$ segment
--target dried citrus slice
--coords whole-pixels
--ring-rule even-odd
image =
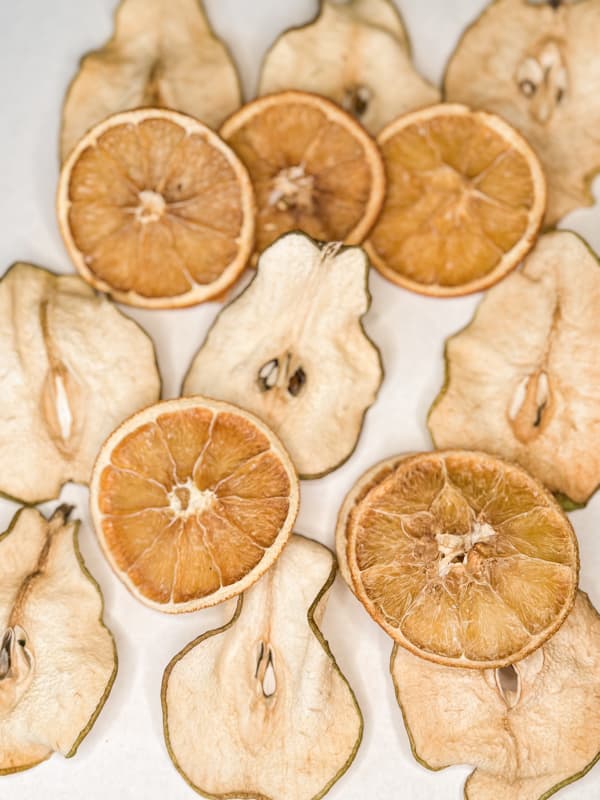
[[[79,70],[70,86],[64,105],[61,135],[61,151],[63,160],[79,139],[92,127],[111,114],[143,106],[171,108],[188,114],[216,129],[241,102],[241,90],[236,70],[226,47],[212,31],[200,0],[121,0],[116,13],[114,34],[102,48],[87,54],[82,60]]]
[[[464,34],[450,60],[444,82],[444,89],[447,99],[498,113],[521,131],[540,157],[548,180],[548,206],[545,219],[546,226],[553,225],[571,210],[594,202],[590,186],[593,177],[600,169],[600,140],[597,134],[600,123],[600,59],[596,56],[600,37],[600,3],[596,0],[547,0],[541,1],[497,0],[490,4]]]
[[[90,489],[92,515],[101,546],[116,574],[136,597],[153,608],[172,613],[190,611],[221,602],[244,591],[262,575],[277,558],[289,536],[298,510],[298,480],[291,460],[275,435],[259,419],[231,405],[196,397],[158,403],[130,417],[105,441],[94,468]]]
[[[482,453],[451,451],[406,457],[353,506],[346,528],[348,565],[355,593],[375,620],[401,645],[421,657],[443,664],[473,668],[499,667],[521,659],[543,644],[561,625],[574,602],[578,575],[578,552],[576,538],[570,523],[553,497],[521,468]]]
[[[375,221],[383,203],[385,182],[383,165],[377,146],[363,127],[346,112],[325,98],[299,91],[287,91],[254,100],[232,115],[222,127],[221,134],[247,167],[255,190],[258,212],[256,236],[257,253],[261,252],[284,232],[300,230],[319,240],[357,244],[364,239]]]
[[[384,459],[367,470],[354,485],[345,498],[339,510],[337,519],[335,537],[336,552],[340,574],[352,591],[354,591],[347,558],[347,526],[350,514],[357,503],[361,501],[371,488],[377,485],[395,469],[400,462],[412,454],[406,454]]]
[[[473,112],[465,106],[442,104],[402,116],[385,127],[378,137],[386,168],[387,194],[383,211],[370,235],[367,248],[374,265],[386,278],[403,287],[423,294],[444,297],[460,295],[482,290],[495,283],[516,266],[533,245],[542,222],[546,200],[545,178],[536,155],[519,133],[497,116],[482,112]]]
[[[600,314],[600,267],[597,257],[577,235],[567,231],[558,231],[542,236],[526,260],[524,266],[486,294],[470,323],[446,342],[446,381],[430,411],[428,425],[437,447],[481,449],[519,463],[561,498],[566,507],[585,503],[600,484]]]
[[[292,88],[318,93],[331,99],[351,113],[372,133],[376,133],[398,114],[439,101],[440,91],[423,79],[415,70],[402,20],[391,0],[349,0],[345,2],[323,0],[317,18],[307,25],[284,32],[271,48],[262,67],[259,94],[265,94]]]
[[[145,109],[115,114],[88,132],[71,153],[62,170],[58,190],[57,203],[60,228],[70,256],[82,276],[94,286],[124,303],[150,308],[171,308],[192,305],[218,296],[234,282],[246,264],[253,246],[254,204],[252,189],[246,170],[228,146],[206,126],[186,115],[161,109]]]

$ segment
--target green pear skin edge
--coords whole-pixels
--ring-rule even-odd
[[[180,767],[172,750],[170,741],[166,700],[167,687],[172,669],[188,652],[207,639],[220,634],[232,627],[239,617],[243,606],[243,594],[238,597],[236,609],[230,621],[218,628],[206,632],[192,641],[179,652],[168,664],[163,675],[161,691],[161,702],[163,717],[163,731],[168,754],[180,775],[191,788],[209,800],[273,800],[271,798],[261,794],[239,791],[216,795],[206,792],[192,783]],[[340,669],[331,651],[328,643],[313,618],[321,600],[331,587],[335,579],[337,571],[337,562],[334,554],[330,550],[332,557],[332,568],[327,580],[312,603],[307,613],[307,619],[311,632],[315,636],[329,659],[349,690],[359,718],[359,733],[354,747],[350,756],[344,765],[312,800],[320,800],[346,772],[353,762],[362,741],[364,726],[363,716],[354,691]]]
[[[430,417],[436,407],[441,401],[445,395],[449,385],[450,379],[450,364],[448,354],[448,344],[450,340],[459,335],[469,327],[476,319],[481,305],[481,300],[469,322],[446,339],[443,352],[444,362],[444,375],[443,384],[428,410],[426,417],[426,423],[434,448],[439,449],[429,423]],[[585,501],[578,502],[573,500],[563,493],[558,491],[552,493],[555,498],[563,510],[567,512],[578,510],[586,507],[589,501],[600,488],[599,484]],[[577,237],[585,246],[589,252],[596,260],[600,268],[600,260],[597,255],[587,241],[577,233],[571,230],[561,229],[561,232],[567,231]],[[550,230],[556,230],[555,226]]]
[[[118,654],[115,639],[111,631],[103,620],[105,607],[103,595],[99,583],[90,573],[84,561],[79,545],[79,536],[80,520],[74,521],[73,542],[74,549],[81,571],[97,591],[101,602],[101,611],[99,621],[101,625],[107,632],[112,642],[114,661],[114,668],[103,694],[87,724],[80,733],[70,751],[65,755],[66,759],[75,756],[80,745],[94,725],[110,694],[118,672]],[[8,769],[0,769],[0,776],[9,775],[26,771],[48,760],[55,753],[50,753],[47,757],[30,764]],[[25,506],[17,511],[6,530],[0,536],[0,542],[11,533],[16,525],[21,514],[29,506]]]

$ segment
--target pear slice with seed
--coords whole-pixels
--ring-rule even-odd
[[[523,660],[503,669],[476,671],[453,668],[427,662],[398,647],[394,649],[391,662],[391,673],[414,755],[421,764],[434,770],[465,762],[476,767],[465,786],[465,800],[542,800],[585,774],[600,757],[600,617],[584,592],[578,592],[574,607],[560,630],[539,649]]]
[[[509,276],[485,296],[470,324],[446,342],[446,381],[429,414],[429,428],[437,448],[461,447],[488,451],[519,463],[559,496],[566,508],[585,503],[600,483],[600,315],[600,268],[597,258],[577,235],[561,231],[544,235],[527,258],[523,270]]]
[[[229,623],[196,639],[172,660],[164,674],[162,692],[165,737],[169,753],[181,775],[201,795],[216,798],[246,798],[254,800],[311,800],[322,797],[351,765],[361,741],[363,720],[354,695],[339,668],[319,628],[336,568],[332,553],[316,542],[294,534],[273,568],[240,598],[234,615]]]
[[[183,112],[198,119],[215,129],[241,104],[241,91],[238,75],[226,47],[211,30],[200,0],[122,0],[117,10],[114,35],[102,48],[86,55],[69,89],[64,105],[61,138],[61,153],[64,160],[78,140],[92,127],[112,114],[142,106],[163,107]]]
[[[259,93],[266,94],[289,89],[296,89],[320,94],[336,102],[356,117],[373,135],[399,114],[440,101],[440,92],[417,73],[412,63],[407,38],[401,18],[390,0],[348,0],[344,2],[323,0],[318,16],[312,23],[286,32],[274,43],[263,64]]]
[[[58,495],[61,485],[70,480],[86,484],[99,447],[106,436],[129,414],[155,401],[160,393],[160,381],[152,342],[136,323],[122,314],[104,296],[98,295],[80,277],[58,276],[32,265],[20,263],[13,266],[0,282],[0,370],[4,375],[0,385],[0,493],[32,504]]]
[[[449,62],[444,83],[445,99],[498,113],[522,132],[539,156],[548,180],[548,203],[545,221],[551,227],[572,209],[594,203],[590,188],[591,179],[600,169],[600,140],[597,134],[600,123],[600,60],[596,56],[600,36],[600,0],[549,0],[534,2],[530,0],[495,0],[464,34]]]
[[[93,725],[109,694],[117,669],[116,650],[112,635],[102,622],[103,607],[101,591],[85,567],[77,546],[77,523],[66,521],[71,508],[61,505],[49,520],[33,509],[22,509],[14,518],[8,530],[0,538],[0,775],[29,769],[57,752],[71,758]]]
[[[344,248],[339,242],[321,246],[304,234],[292,233],[281,237],[260,256],[256,277],[246,291],[221,312],[192,363],[182,388],[185,395],[202,394],[235,403],[258,416],[279,434],[302,478],[314,478],[330,472],[351,455],[360,433],[365,412],[374,400],[382,379],[382,368],[378,351],[364,332],[361,321],[370,304],[367,283],[368,259],[359,247]]]

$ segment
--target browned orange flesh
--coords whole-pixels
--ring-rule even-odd
[[[199,135],[187,136],[179,126],[167,120],[147,120],[136,126],[121,125],[104,133],[95,145],[84,150],[73,170],[70,185],[71,206],[69,219],[76,245],[85,255],[89,268],[100,278],[118,289],[135,291],[149,297],[181,294],[192,288],[192,281],[211,284],[235,255],[242,219],[236,175],[226,160]],[[159,219],[152,220],[153,214],[159,214]]]
[[[258,212],[255,249],[260,253],[282,234],[294,230],[300,230],[319,240],[358,243],[363,240],[374,221],[383,201],[384,185],[381,159],[376,145],[357,122],[330,102],[316,96],[298,92],[286,92],[254,101],[232,116],[223,126],[222,135],[248,169],[255,191]]]
[[[561,624],[573,602],[577,585],[578,563],[576,539],[567,518],[551,496],[522,469],[482,454],[457,452],[425,454],[406,459],[358,500],[347,523],[348,557],[354,588],[373,616],[397,641],[431,660],[468,666],[507,662],[535,649]]]
[[[545,196],[543,177],[534,155],[518,145],[520,137],[509,130],[503,134],[486,123],[486,118],[473,114],[444,112],[442,105],[438,114],[408,115],[415,120],[405,125],[401,118],[382,132],[379,141],[386,169],[387,193],[384,208],[369,238],[369,248],[375,264],[390,280],[425,293],[445,295],[483,288],[489,278],[494,282],[520,261],[525,240],[533,239],[543,216]]]
[[[241,416],[224,412],[215,413],[205,409],[188,409],[175,413],[166,413],[132,431],[113,450],[110,463],[101,473],[98,501],[104,538],[119,570],[123,571],[144,596],[158,603],[180,603],[212,594],[220,588],[236,583],[258,564],[279,533],[289,511],[290,480],[281,461],[272,451],[267,437]]]

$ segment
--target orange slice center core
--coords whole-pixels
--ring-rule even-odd
[[[448,198],[446,207],[443,211],[448,219],[459,225],[462,217],[469,217],[469,211],[468,200],[479,193],[474,182],[449,165],[444,164],[430,174],[431,187],[434,191]]]
[[[435,537],[440,557],[438,564],[438,574],[443,577],[451,571],[461,571],[466,567],[477,567],[478,557],[475,547],[478,543],[490,541],[497,534],[489,523],[475,521],[470,532],[465,534],[443,533],[436,533]]]
[[[151,190],[144,190],[139,192],[139,204],[135,211],[135,216],[138,221],[145,224],[159,221],[163,214],[166,208],[166,203],[164,198],[161,194]]]
[[[306,174],[304,165],[300,164],[293,166],[287,167],[279,171],[273,179],[272,189],[269,198],[269,204],[281,211],[285,211],[294,208],[311,213],[314,209],[314,176]]]
[[[190,477],[184,483],[180,483],[174,486],[167,496],[170,508],[173,513],[177,518],[185,520],[208,510],[213,506],[216,496],[214,492],[209,489],[201,490],[194,483]]]

